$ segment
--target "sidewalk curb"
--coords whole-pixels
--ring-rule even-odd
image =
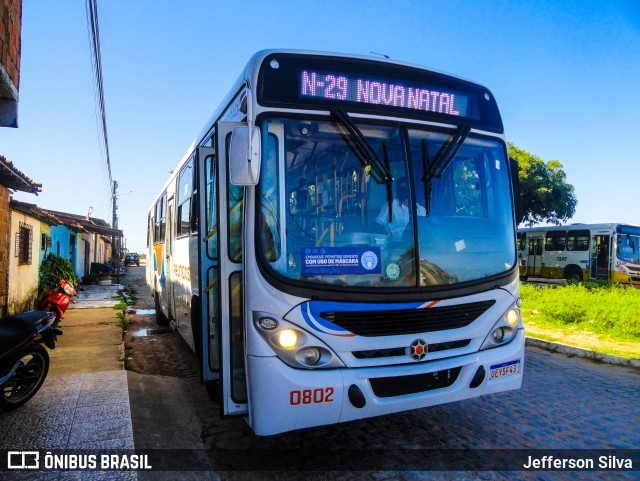
[[[599,353],[586,349],[576,347],[554,342],[547,341],[527,336],[525,341],[527,346],[531,346],[543,349],[555,353],[560,353],[570,357],[576,357],[586,359],[598,363],[610,364],[616,366],[625,367],[640,371],[640,359],[629,359],[621,357]]]

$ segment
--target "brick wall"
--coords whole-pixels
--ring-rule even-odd
[[[19,85],[20,69],[21,37],[21,28],[22,0],[2,0],[0,3],[0,62],[4,68],[17,90]]]
[[[10,221],[9,192],[6,187],[0,185],[0,316],[4,318],[7,314],[8,296],[8,271],[10,243]]]

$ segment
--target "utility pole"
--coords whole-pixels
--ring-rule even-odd
[[[116,271],[117,281],[119,284],[120,268],[121,268],[120,261],[120,251],[119,240],[118,236],[114,234],[112,237],[112,259],[115,255],[115,265]],[[118,226],[117,207],[117,191],[118,183],[114,179],[113,183],[112,196],[112,206],[113,210],[112,215],[112,228],[116,230]]]

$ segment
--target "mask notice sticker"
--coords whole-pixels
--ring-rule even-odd
[[[302,248],[301,252],[302,266],[302,275],[306,276],[319,275],[345,275],[349,274],[354,275],[381,274],[380,253],[380,248],[375,246],[352,246],[349,247]]]

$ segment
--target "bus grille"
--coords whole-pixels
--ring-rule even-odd
[[[367,359],[378,358],[395,357],[409,355],[409,347],[398,347],[400,348],[381,349],[361,351],[353,351],[352,354],[358,359]],[[452,341],[439,343],[429,344],[427,348],[428,352],[437,352],[445,350],[449,350],[468,346],[472,340],[468,340]]]
[[[369,379],[373,391],[376,396],[382,398],[392,397],[423,392],[444,388],[451,386],[457,379],[461,370],[461,366],[456,368],[450,369],[424,374],[405,376],[381,378],[373,378]]]
[[[417,309],[399,310],[324,312],[320,314],[323,318],[357,335],[370,337],[421,333],[432,332],[465,327],[477,319],[494,304],[496,300],[488,300],[480,302],[451,306]]]

